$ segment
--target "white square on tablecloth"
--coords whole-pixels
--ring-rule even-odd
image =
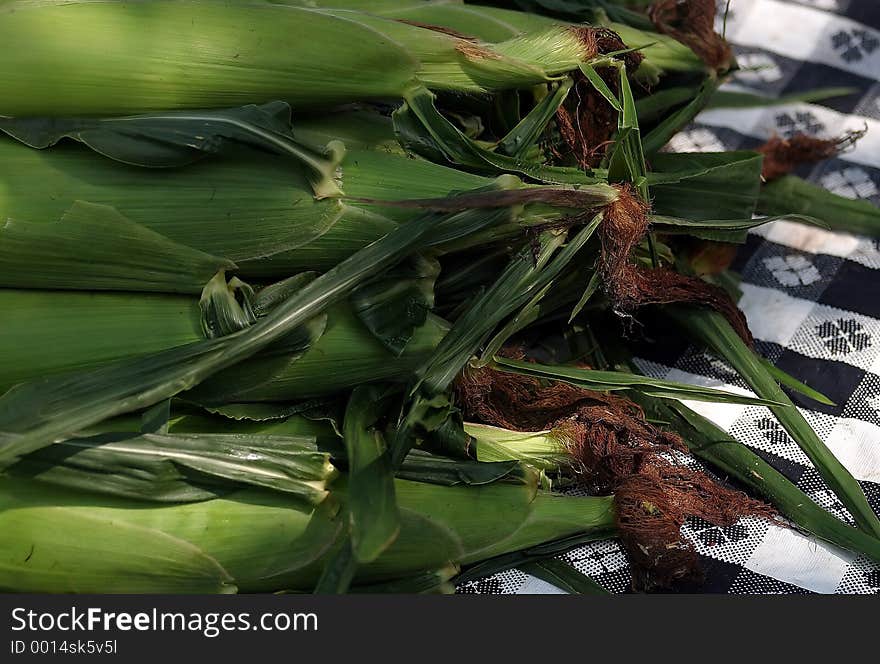
[[[792,297],[780,291],[744,283],[740,286],[743,294],[739,304],[740,308],[745,314],[754,337],[760,340],[786,346],[799,329],[816,304],[810,301]]]
[[[840,418],[830,435],[825,442],[834,455],[853,475],[858,480],[880,483],[880,427],[865,421],[849,418]]]
[[[567,594],[566,592],[542,580],[528,574],[526,581],[516,592],[516,594]]]
[[[749,570],[767,576],[819,593],[834,593],[847,571],[848,565],[855,559],[853,555],[825,544],[813,538],[808,538],[792,530],[778,527],[772,527],[744,565]]]

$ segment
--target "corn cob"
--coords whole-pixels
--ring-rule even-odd
[[[206,502],[156,507],[149,504],[58,489],[32,481],[4,478],[0,480],[0,526],[6,534],[0,543],[0,589],[23,592],[135,593],[154,592],[190,593],[219,592],[311,591],[344,522],[327,501],[315,510],[279,495],[249,489]],[[395,488],[403,517],[399,537],[380,558],[358,569],[356,583],[389,581],[450,565],[471,563],[546,542],[590,531],[608,535],[613,531],[613,509],[609,498],[574,498],[534,492],[534,488],[498,483],[475,487],[451,487],[397,480]],[[344,506],[347,492],[341,481],[332,493]]]
[[[97,293],[0,289],[0,301],[8,313],[0,330],[0,393],[18,382],[68,371],[93,368],[115,360],[137,357],[203,340],[199,303],[196,298],[169,295]],[[221,385],[228,394],[230,381],[250,384],[259,367],[272,370],[272,378],[246,394],[248,401],[283,401],[326,395],[367,381],[408,379],[412,372],[431,352],[449,326],[433,315],[417,330],[401,355],[397,358],[385,348],[355,316],[348,305],[340,305],[329,312],[325,326],[307,352],[299,358],[274,355],[254,358],[257,365],[235,367],[203,386],[203,395]]]
[[[214,257],[214,270],[234,264],[241,276],[264,279],[281,278],[302,270],[326,270],[415,215],[419,210],[383,205],[380,201],[405,194],[405,198],[439,198],[457,191],[493,186],[494,180],[404,155],[394,142],[390,121],[368,113],[341,113],[325,119],[297,122],[298,133],[317,143],[342,138],[349,147],[338,169],[348,198],[315,200],[303,167],[279,157],[242,150],[227,158],[209,159],[182,169],[140,169],[103,159],[78,146],[66,144],[36,151],[10,140],[0,140],[0,214],[9,221],[6,244],[0,247],[1,286],[34,288],[33,275],[26,272],[27,251],[10,243],[20,224],[27,224],[30,232],[56,233],[52,224],[70,224],[77,218],[89,224],[94,220],[96,209],[75,215],[79,203],[102,206],[104,215],[119,215],[125,219],[106,220],[109,227],[131,221],[184,248],[195,249]],[[524,227],[542,224],[565,213],[539,204],[510,211],[510,219],[492,232],[498,240],[515,235]],[[74,253],[95,241],[93,231],[84,230],[61,252]],[[168,290],[149,287],[150,279],[128,285],[137,290]],[[45,287],[75,288],[63,278]],[[53,262],[43,253],[38,258],[44,267]],[[195,293],[200,287],[193,284],[183,290]],[[41,239],[28,245],[39,250]],[[121,254],[131,247],[118,247]]]
[[[191,108],[221,108],[283,99],[297,108],[379,98],[398,98],[418,84],[439,90],[473,92],[522,87],[543,83],[596,55],[595,44],[567,26],[555,26],[537,36],[520,36],[491,47],[431,30],[362,13],[281,6],[258,2],[175,2],[168,0],[141,2],[33,2],[14,0],[1,5],[0,38],[9,56],[0,72],[0,81],[7,92],[0,114],[17,116],[115,114]]]

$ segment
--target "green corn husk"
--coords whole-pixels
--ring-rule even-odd
[[[311,591],[344,521],[327,503],[309,510],[279,495],[247,489],[217,500],[160,507],[138,502],[58,489],[30,481],[5,478],[0,479],[0,526],[5,534],[0,543],[0,589],[22,592],[131,593],[195,593],[280,591]],[[397,480],[395,489],[401,513],[401,534],[376,561],[357,568],[356,584],[388,582],[455,564],[467,564],[581,533],[611,534],[615,528],[611,498],[565,497],[534,491],[528,487],[497,483],[478,487],[452,487]],[[332,494],[344,505],[347,496],[343,482]]]
[[[182,169],[141,169],[114,164],[73,145],[59,145],[47,150],[32,150],[13,142],[0,140],[0,214],[10,220],[0,232],[0,285],[19,288],[109,289],[196,292],[216,269],[232,269],[245,278],[280,278],[302,270],[326,270],[415,215],[419,210],[378,202],[393,197],[436,198],[475,188],[517,188],[522,183],[508,175],[503,182],[406,156],[395,142],[391,121],[372,113],[351,112],[297,121],[297,133],[308,142],[324,144],[340,138],[350,146],[338,167],[348,199],[314,200],[304,166],[278,156],[241,151],[226,158],[205,160]],[[750,216],[756,192],[749,186],[752,163],[736,153],[729,159],[685,157],[664,160],[665,173],[651,173],[658,214],[677,216],[706,215],[705,181],[726,180],[736,174],[742,184],[731,191],[729,204],[714,213],[733,218]],[[519,235],[523,228],[548,224],[573,211],[534,202],[510,208],[507,215],[484,234],[439,244],[437,250],[445,252],[487,242],[500,243]],[[702,221],[687,227],[687,232],[704,235],[712,230]]]
[[[350,8],[404,20],[439,26],[492,43],[505,41],[525,32],[542,30],[559,23],[552,21],[536,21],[526,29],[501,16],[492,16],[487,7],[467,6],[458,2],[382,3],[367,2],[361,3],[350,3],[343,0],[322,0],[322,6],[346,6],[357,4],[362,6]]]
[[[74,370],[92,368],[114,360],[136,357],[202,340],[200,307],[196,299],[179,296],[142,294],[89,293],[0,289],[0,307],[7,311],[0,332],[0,392],[26,380]],[[327,394],[368,381],[406,380],[438,343],[449,326],[440,319],[431,315],[417,330],[401,355],[395,358],[360,322],[348,306],[340,304],[328,312],[326,325],[307,353],[291,361],[276,355],[258,356],[248,363],[228,369],[202,386],[202,394],[236,394],[236,385],[250,384],[255,376],[266,381],[245,395],[249,401],[293,400]]]
[[[254,419],[249,416],[234,417],[227,415],[210,414],[203,411],[189,411],[175,409],[168,423],[169,432],[175,434],[225,433],[244,436],[249,435],[259,435],[293,437],[307,437],[313,440],[318,449],[330,452],[335,459],[344,454],[340,436],[330,419],[315,419],[299,414],[261,419]],[[105,431],[122,431],[131,429],[131,415],[101,423],[101,429]]]
[[[465,432],[474,438],[473,452],[478,461],[485,462],[494,462],[512,460],[520,461],[530,466],[546,471],[557,470],[570,458],[565,445],[565,437],[558,432],[551,430],[528,432],[513,431],[489,425],[465,422],[464,427]]]
[[[223,496],[246,487],[274,490],[315,505],[326,499],[329,482],[336,477],[336,467],[347,471],[353,529],[357,519],[377,512],[362,481],[360,491],[352,486],[381,465],[357,457],[363,447],[352,434],[358,418],[334,413],[331,401],[322,408],[316,401],[290,405],[274,404],[261,414],[254,404],[231,404],[207,409],[224,415],[211,415],[180,403],[163,413],[159,431],[146,431],[160,422],[145,424],[149,416],[122,416],[27,455],[3,470],[6,475],[30,478],[60,487],[160,503],[196,502]],[[515,461],[484,462],[438,456],[414,449],[396,472],[388,472],[388,480],[399,479],[449,486],[477,486],[500,482],[536,488],[541,477]],[[359,387],[365,393],[395,395],[385,385]],[[361,410],[371,417],[381,417],[380,409],[367,400]],[[368,511],[355,514],[361,506],[367,506]],[[350,446],[343,444],[345,440],[356,441]]]
[[[619,22],[603,21],[602,25],[616,32],[627,46],[641,50],[645,58],[642,67],[647,70],[656,68],[666,72],[702,72],[706,67],[699,58],[686,46],[668,36],[652,32],[647,32]],[[466,6],[467,10],[477,12],[482,19],[489,18],[511,25],[520,33],[532,33],[558,23],[560,21],[536,14],[493,7]],[[476,35],[484,39],[489,39],[482,35]],[[637,70],[636,77],[641,74]]]
[[[144,113],[126,116],[49,118],[45,117],[0,117],[0,130],[31,147],[44,149],[66,139],[75,140],[89,146],[98,153],[126,164],[152,168],[177,168],[197,162],[207,156],[234,152],[244,146],[283,157],[306,168],[310,182],[317,198],[337,197],[342,194],[337,181],[337,169],[344,154],[344,146],[338,141],[316,144],[305,143],[292,133],[290,105],[282,101],[273,101],[262,105],[251,104],[234,108]]]
[[[51,291],[0,289],[0,300],[5,313],[0,328],[0,392],[28,378],[85,368],[115,359],[142,355],[203,339],[198,302],[192,298],[153,294],[101,294]]]
[[[189,393],[191,398],[210,403],[234,401],[255,402],[295,401],[324,396],[368,382],[405,382],[411,378],[415,370],[431,353],[449,329],[448,323],[430,314],[423,324],[415,328],[402,351],[396,355],[388,350],[359,320],[349,306],[342,305],[330,309],[322,332],[305,353],[291,356],[284,351],[263,353],[244,363],[233,366],[216,374]]]
[[[338,0],[271,0],[274,4],[349,9],[372,13],[377,15],[442,27],[492,43],[502,42],[526,33],[538,33],[561,25],[559,20],[533,13],[495,7],[473,5],[453,0],[444,0],[385,2]],[[645,70],[657,68],[666,71],[703,71],[704,65],[689,48],[666,35],[641,30],[620,22],[604,21],[604,25],[618,33],[628,46],[642,50],[646,59]]]
[[[620,2],[613,0],[605,0],[582,2],[555,2],[551,2],[517,3],[523,11],[513,11],[491,7],[480,7],[481,12],[515,23],[522,29],[531,29],[540,22],[558,21],[557,16],[576,22],[580,20],[589,19],[612,29],[619,34],[628,45],[637,48],[645,45],[644,51],[649,57],[651,65],[669,71],[682,71],[705,72],[706,66],[690,48],[665,34],[657,33],[654,25],[643,13],[631,10],[638,4],[644,6],[651,4],[651,0]],[[620,7],[621,3],[632,9]]]
[[[612,594],[587,576],[561,560],[553,558],[546,558],[541,560],[530,561],[518,566],[521,570],[566,591],[567,593],[605,596]]]
[[[153,502],[168,503],[198,502],[214,498],[246,486],[275,490],[313,505],[320,504],[328,495],[328,483],[337,475],[327,453],[315,449],[313,437],[303,436],[211,434],[123,433],[106,432],[98,435],[68,439],[27,456],[3,471],[8,474],[66,487]]]
[[[435,31],[365,14],[341,10],[314,10],[258,2],[174,1],[127,2],[59,0],[35,3],[15,0],[3,3],[0,37],[8,56],[0,70],[6,96],[0,107],[0,114],[18,116],[122,114],[161,110],[228,107],[280,99],[298,108],[380,98],[398,98],[418,82],[432,88],[468,92],[524,87],[542,83],[592,57],[575,31],[559,25],[539,34],[517,37],[490,48]]]
[[[344,446],[343,417],[341,411],[335,414],[330,404],[322,410],[312,401],[288,407],[282,404],[271,404],[272,408],[261,411],[252,404],[226,404],[215,408],[197,409],[176,404],[166,423],[168,434],[178,440],[190,437],[236,441],[242,443],[250,438],[259,450],[266,450],[265,441],[280,441],[272,449],[293,447],[314,453],[331,455],[335,467],[351,469],[350,451]],[[412,450],[394,475],[400,479],[450,486],[462,485],[473,486],[499,481],[536,487],[541,478],[508,457],[480,462],[469,459],[442,457],[420,450]],[[138,435],[129,433],[141,426],[141,419],[135,416],[124,416],[101,423],[97,428],[82,433],[94,439],[101,437],[127,440]],[[82,489],[85,469],[79,467],[74,455],[74,463],[67,475],[53,478],[43,475],[38,478],[63,486]],[[48,448],[23,457],[27,463],[38,463],[45,458],[63,454]],[[78,438],[60,443],[64,447],[82,446]],[[91,490],[99,490],[94,483]]]
[[[61,144],[46,150],[33,150],[11,141],[0,140],[0,214],[11,221],[0,232],[5,241],[0,244],[0,285],[9,287],[86,288],[113,288],[109,280],[80,286],[66,274],[98,271],[108,265],[123,281],[122,289],[194,292],[209,273],[234,263],[237,273],[247,278],[281,278],[302,270],[326,270],[419,213],[417,209],[381,204],[389,198],[442,198],[454,192],[483,188],[518,188],[522,183],[507,175],[502,182],[407,156],[396,143],[390,120],[371,113],[353,112],[297,121],[297,133],[313,143],[342,139],[350,146],[337,169],[348,198],[315,200],[304,166],[278,156],[242,150],[225,158],[205,160],[182,169],[140,169],[113,163],[74,145]],[[524,227],[549,223],[570,211],[535,203],[512,207],[487,235],[475,236],[437,247],[441,251],[515,237]],[[145,235],[162,261],[150,261],[143,248]],[[114,226],[130,226],[124,234],[106,231]],[[187,273],[189,278],[174,279],[174,271]],[[157,270],[166,272],[165,279],[156,279]],[[95,243],[96,236],[104,236],[106,241]]]
[[[460,573],[457,565],[448,565],[442,569],[426,572],[394,581],[374,584],[363,584],[353,586],[348,590],[352,593],[382,594],[455,594],[455,586],[450,582]]]
[[[77,146],[61,145],[45,151],[33,150],[9,140],[0,140],[0,216],[18,222],[61,223],[79,201],[104,206],[175,243],[235,262],[241,275],[253,277],[284,277],[304,269],[326,270],[397,226],[375,206],[343,203],[335,198],[316,201],[303,174],[295,165],[273,156],[242,153],[234,159],[207,160],[180,170],[148,170],[112,163]],[[354,198],[388,198],[388,191],[405,191],[410,196],[431,198],[488,184],[490,180],[419,160],[376,150],[350,150],[342,167],[347,193]],[[5,286],[27,286],[23,277],[4,268],[1,279]],[[398,220],[410,219],[417,211],[396,209],[390,214]]]
[[[62,145],[43,151],[33,150],[9,140],[0,140],[2,164],[0,207],[4,219],[36,223],[58,223],[78,200],[111,207],[127,218],[178,243],[236,262],[243,273],[288,275],[295,271],[331,266],[395,226],[391,221],[333,200],[316,201],[306,180],[297,168],[277,157],[244,153],[233,159],[206,160],[182,169],[148,170],[113,163],[78,146]],[[318,248],[312,243],[323,240]]]

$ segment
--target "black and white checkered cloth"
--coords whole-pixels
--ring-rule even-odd
[[[781,220],[753,231],[733,267],[743,276],[741,307],[747,316],[760,352],[776,365],[828,396],[837,405],[827,407],[794,397],[810,425],[861,484],[874,509],[880,513],[880,241],[833,232]],[[727,22],[727,37],[735,46],[741,71],[726,88],[778,96],[829,86],[856,87],[860,93],[817,104],[800,103],[756,109],[707,111],[670,143],[675,151],[715,151],[753,148],[773,136],[802,132],[827,138],[867,127],[868,131],[853,150],[799,173],[839,195],[880,203],[880,3],[876,0],[732,0]],[[745,519],[728,529],[690,521],[684,533],[697,545],[706,579],[690,591],[737,594],[788,593],[880,593],[880,564],[757,519]],[[687,404],[745,443],[832,513],[852,522],[847,512],[828,490],[807,458],[766,408],[693,402]],[[657,347],[664,355],[640,358],[640,368],[649,375],[750,393],[726,364],[694,347]],[[630,575],[624,554],[615,541],[604,541],[572,551],[564,559],[614,593],[630,590]],[[460,586],[459,593],[557,593],[561,591],[516,569]]]

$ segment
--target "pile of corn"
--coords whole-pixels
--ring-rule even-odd
[[[880,523],[855,481],[795,410],[780,384],[821,401],[825,397],[759,359],[736,305],[736,278],[727,271],[733,246],[769,215],[808,214],[839,226],[847,204],[788,175],[764,185],[760,152],[669,154],[661,149],[714,95],[736,64],[722,39],[659,3],[646,16],[607,0],[559,13],[567,3],[521,3],[529,12],[450,1],[316,0],[0,0],[0,308],[0,590],[36,592],[443,592],[461,580],[519,565],[573,593],[603,590],[556,557],[587,541],[621,536],[641,588],[668,587],[687,575],[690,547],[676,533],[685,516],[734,520],[746,513],[781,519],[842,547],[880,560]],[[827,513],[763,460],[680,403],[688,399],[768,405],[855,519],[856,528]],[[634,342],[668,325],[727,361],[754,390],[754,398],[639,376],[631,360]],[[685,449],[737,484],[722,487],[695,470],[688,481],[741,511],[679,506],[662,459],[687,456]],[[876,209],[848,210],[852,229],[876,229]]]

